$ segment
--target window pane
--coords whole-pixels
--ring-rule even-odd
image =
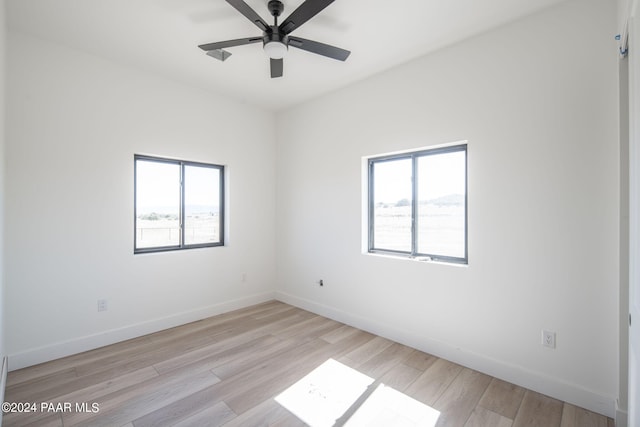
[[[136,163],[136,249],[179,245],[180,237],[179,217],[180,213],[180,168],[179,164],[143,160],[137,158]]]
[[[464,151],[428,155],[418,158],[417,174],[418,178],[417,186],[418,208],[417,228],[418,232],[417,252],[423,254],[446,256],[464,258],[466,254],[465,246],[466,160]]]
[[[400,159],[391,161],[381,161],[373,164],[373,194],[374,248],[378,249],[411,252],[412,247],[411,228],[412,221],[411,217],[412,193],[412,159]]]
[[[185,205],[185,231],[184,241],[185,245],[216,243],[220,242],[220,228],[221,224],[220,207],[220,169],[216,168],[187,165],[185,169],[184,199]]]

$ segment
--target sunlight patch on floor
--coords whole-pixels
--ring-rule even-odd
[[[363,396],[359,403],[359,407],[353,406],[375,380],[331,358],[321,365],[275,398],[276,401],[308,425],[312,427],[332,427],[350,409],[353,414],[343,426],[348,427],[386,427],[390,426],[409,427],[432,427],[436,425],[440,412],[383,384],[379,384],[373,392],[362,402]]]
[[[373,383],[373,379],[351,368],[332,359],[329,359],[321,365],[275,398],[275,400],[308,425],[314,427],[331,427],[351,406],[366,390],[369,385]]]
[[[440,412],[390,387],[380,384],[371,395],[348,421],[343,426],[348,427],[387,427],[391,426],[398,427],[434,427],[438,420]]]

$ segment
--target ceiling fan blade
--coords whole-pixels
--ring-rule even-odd
[[[205,51],[218,50],[226,48],[254,43],[262,41],[264,39],[261,37],[252,37],[248,38],[238,39],[211,43],[200,45],[198,47]]]
[[[336,60],[345,61],[351,53],[350,51],[315,41],[305,39],[298,37],[291,37],[290,35],[288,45],[313,53],[325,56]]]
[[[306,0],[293,12],[279,26],[279,30],[285,34],[285,35],[290,33],[294,30],[302,25],[321,11],[335,0]]]
[[[283,75],[283,59],[272,59],[271,57],[270,62],[271,78],[275,78],[284,76]]]
[[[232,54],[222,49],[216,49],[205,52],[207,55],[215,58],[221,61],[224,61],[229,58]]]
[[[267,31],[270,27],[251,7],[242,0],[226,0],[227,2],[257,26],[263,31]]]

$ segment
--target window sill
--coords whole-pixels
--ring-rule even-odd
[[[390,259],[415,262],[427,264],[432,264],[456,267],[468,267],[468,262],[458,261],[451,261],[439,259],[435,259],[428,256],[412,256],[408,255],[385,252],[374,251],[376,252],[363,252],[363,255],[376,257]]]

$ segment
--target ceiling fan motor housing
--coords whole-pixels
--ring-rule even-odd
[[[276,26],[271,26],[272,30],[273,31],[269,32],[264,31],[263,42],[265,44],[272,42],[278,42],[287,45],[288,43],[288,36],[280,32]]]
[[[281,15],[284,10],[284,6],[282,2],[278,0],[270,0],[268,4],[268,9],[270,12],[272,16],[277,17]]]

